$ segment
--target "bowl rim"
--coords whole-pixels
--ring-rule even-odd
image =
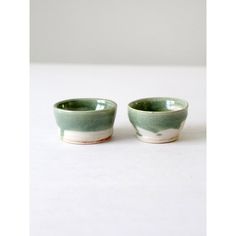
[[[189,105],[189,104],[185,99],[173,97],[144,97],[146,98],[142,98],[132,101],[128,104],[128,108],[137,112],[150,113],[161,114],[174,113],[183,111],[188,109]],[[184,103],[185,103],[184,107],[178,110],[159,111],[147,111],[136,109],[132,107],[131,108],[131,104],[139,102],[146,100],[155,100],[153,99],[171,100],[180,101]]]
[[[84,97],[82,98],[72,98],[63,100],[56,102],[53,106],[54,109],[62,112],[77,113],[97,113],[110,111],[118,109],[117,108],[117,103],[112,100],[108,99],[100,98],[88,98]],[[77,101],[80,100],[90,100],[92,101],[103,100],[112,104],[112,107],[110,108],[105,109],[101,110],[70,110],[59,108],[58,105],[67,102],[73,101]]]

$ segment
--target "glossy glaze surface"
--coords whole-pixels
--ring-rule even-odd
[[[129,119],[136,131],[137,136],[143,141],[155,143],[160,143],[173,141],[177,139],[186,119],[188,110],[188,103],[182,99],[161,97],[159,98],[146,98],[137,100],[133,102],[129,103],[128,109],[128,113]]]
[[[63,140],[71,141],[71,143],[95,142],[99,142],[101,139],[105,139],[111,135],[116,113],[117,105],[113,101],[105,99],[82,98],[80,99],[72,99],[66,100],[59,102],[54,105],[54,114],[58,125],[60,129],[60,134]]]

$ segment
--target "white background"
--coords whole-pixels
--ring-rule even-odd
[[[54,63],[54,64],[31,64],[31,223],[31,232],[32,236],[97,235],[150,235],[205,236],[206,227],[205,204],[205,160],[205,68],[195,66],[205,64],[205,2],[201,0],[154,1],[41,1],[31,0],[31,62]],[[88,146],[71,145],[60,142],[51,106],[57,101],[75,97],[101,97],[111,99],[118,103],[113,140],[104,144]],[[142,143],[135,138],[133,130],[127,118],[127,103],[135,99],[152,96],[171,96],[186,99],[190,104],[188,120],[179,141],[170,144],[156,145]],[[56,62],[76,63],[78,64],[55,64]],[[111,66],[107,64],[123,64]],[[127,66],[134,63],[137,66]],[[170,65],[183,65],[178,67]]]
[[[205,18],[206,11],[205,0],[31,0],[31,62],[60,62],[112,64],[158,64],[189,65],[205,65],[206,37],[206,22]]]
[[[228,235],[232,236],[236,235],[235,220],[234,212],[236,212],[236,192],[234,187],[236,175],[235,168],[235,134],[231,131],[235,129],[235,109],[232,109],[232,103],[227,101],[235,101],[235,63],[234,56],[236,53],[236,34],[233,30],[236,19],[235,10],[235,2],[229,0],[223,1],[207,0],[208,18],[208,47],[207,51],[208,59],[207,87],[208,93],[208,159],[208,202],[207,206],[208,212],[208,235],[213,236],[217,236]],[[1,82],[0,93],[1,101],[5,101],[7,97],[8,104],[16,104],[16,99],[21,102],[21,106],[12,108],[12,106],[5,106],[3,111],[9,115],[0,115],[1,124],[9,124],[11,121],[11,130],[14,130],[14,134],[17,141],[12,142],[12,132],[9,132],[9,125],[3,125],[1,131],[1,156],[0,161],[1,187],[0,202],[1,210],[0,215],[1,225],[0,229],[1,235],[17,236],[25,236],[29,235],[28,228],[29,217],[28,192],[29,176],[28,167],[28,133],[29,129],[28,120],[28,107],[27,105],[29,89],[28,60],[29,45],[28,42],[28,29],[29,21],[27,12],[29,5],[28,1],[9,0],[1,2],[0,15],[1,20],[0,23],[3,35],[0,46],[1,50],[0,61],[2,66],[0,71],[1,77]],[[219,124],[224,123],[224,138],[219,138]],[[219,107],[224,107],[224,110],[229,111],[231,115],[225,116],[225,112],[219,112]],[[15,122],[16,112],[16,108],[21,115],[17,116],[17,122]]]
[[[132,235],[139,236],[154,236],[158,235],[167,236],[205,236],[205,164],[206,160],[205,153],[205,69],[200,67],[117,66],[46,65],[31,65],[31,230],[32,236],[75,236],[79,235],[88,236]],[[117,117],[115,123],[113,141],[95,145],[75,145],[63,143],[59,140],[57,127],[53,114],[53,102],[70,97],[92,97],[112,98],[118,105]],[[181,97],[189,102],[189,115],[180,139],[176,142],[165,144],[148,144],[137,141],[127,115],[127,103],[140,97],[155,96],[168,96]]]

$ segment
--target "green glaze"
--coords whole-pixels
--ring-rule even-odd
[[[174,98],[161,97],[159,98],[146,98],[138,100],[131,102],[128,106],[128,113],[129,119],[132,124],[137,132],[137,127],[141,128],[154,133],[157,133],[164,130],[171,129],[179,129],[181,125],[185,120],[187,116],[188,104],[186,101],[180,99]]]
[[[64,130],[79,131],[99,131],[108,129],[113,127],[114,122],[116,113],[117,106],[115,102],[105,99],[82,98],[78,99],[72,99],[66,100],[59,102],[54,105],[54,113],[57,123],[61,130],[62,137]]]

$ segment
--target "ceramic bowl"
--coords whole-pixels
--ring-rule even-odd
[[[108,140],[111,138],[113,131],[113,126],[116,114],[117,104],[111,100],[96,98],[81,98],[77,99],[71,99],[58,102],[54,106],[54,112],[57,124],[59,126],[61,139],[66,142],[76,144],[91,144],[100,143]]]
[[[128,108],[128,113],[129,119],[132,124],[135,128],[137,137],[142,141],[150,143],[165,143],[174,141],[178,139],[181,129],[182,129],[187,116],[188,110],[188,103],[182,99],[166,97],[158,97],[154,98],[146,98],[137,100],[129,103]]]

